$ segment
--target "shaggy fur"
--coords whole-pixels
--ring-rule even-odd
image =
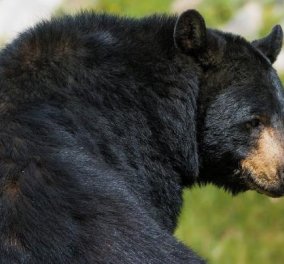
[[[213,182],[235,192],[251,189],[250,177],[243,173],[236,173],[241,159],[246,157],[257,142],[256,126],[246,131],[243,126],[252,123],[251,116],[261,109],[267,113],[269,119],[279,123],[283,101],[279,81],[263,48],[269,44],[269,58],[276,58],[282,38],[281,27],[256,49],[259,42],[255,42],[254,46],[239,37],[217,31],[206,29],[202,17],[195,11],[188,11],[180,17],[153,16],[139,20],[87,13],[44,22],[25,32],[3,50],[0,57],[0,263],[42,264],[61,263],[136,264],[143,263],[160,264],[205,263],[194,252],[186,248],[172,236],[182,202],[182,189],[195,183]]]

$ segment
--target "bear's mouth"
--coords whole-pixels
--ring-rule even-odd
[[[247,184],[250,190],[254,190],[261,194],[264,194],[270,197],[276,198],[279,197],[284,196],[284,183],[279,180],[279,182],[275,182],[271,183],[267,182],[264,183],[259,181],[255,176],[249,173],[248,178]]]

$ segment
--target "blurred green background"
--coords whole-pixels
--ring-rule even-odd
[[[213,264],[279,264],[284,263],[284,199],[272,199],[253,192],[249,192],[233,197],[223,191],[212,186],[202,187],[184,191],[184,205],[176,233],[177,238],[205,257]],[[257,37],[267,34],[275,23],[284,25],[284,1],[267,0],[257,1],[231,0],[143,0],[58,0],[54,6],[50,7],[51,13],[57,15],[76,12],[81,9],[91,8],[95,10],[104,11],[138,17],[156,12],[178,13],[189,8],[196,8],[202,13],[209,27],[214,27],[238,33],[252,40]],[[282,52],[275,66],[282,77],[284,77],[284,57]],[[0,0],[0,24],[1,22],[1,3],[12,1],[18,5],[26,1],[8,0]],[[2,34],[0,26],[0,38],[6,41],[14,36]],[[36,18],[40,17],[38,12]]]

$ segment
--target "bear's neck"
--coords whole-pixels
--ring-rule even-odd
[[[104,114],[110,118],[109,127],[114,133],[110,134],[103,131],[105,139],[111,136],[110,142],[112,148],[102,147],[103,158],[113,157],[117,164],[110,164],[118,170],[126,171],[124,177],[139,200],[155,220],[168,229],[173,231],[176,225],[176,221],[182,204],[182,190],[184,186],[192,186],[198,173],[198,162],[196,132],[196,119],[198,88],[200,70],[190,57],[180,54],[174,46],[173,39],[174,22],[161,24],[161,20],[153,19],[153,24],[146,22],[148,29],[155,28],[154,24],[159,22],[159,31],[153,32],[139,31],[138,41],[140,49],[136,50],[137,43],[131,44],[126,43],[122,51],[111,57],[112,63],[112,70],[106,65],[105,69],[115,85],[109,85],[107,90],[100,90],[101,97],[106,99],[106,103],[101,107],[105,108]],[[145,35],[153,34],[153,40],[150,45],[140,37]],[[95,90],[92,98],[98,98]],[[89,93],[88,98],[93,95]]]
[[[139,68],[139,75],[134,78],[142,80],[130,89],[132,80],[130,75],[127,88],[121,88],[119,92],[124,94],[120,102],[114,103],[125,107],[115,108],[113,115],[116,119],[113,129],[121,132],[120,136],[111,143],[118,145],[119,152],[115,154],[122,165],[123,170],[126,166],[129,173],[127,179],[140,201],[157,221],[172,232],[176,225],[176,220],[181,208],[183,186],[192,186],[198,173],[198,163],[196,133],[196,102],[198,91],[198,70],[194,63],[190,64],[189,58],[179,55],[175,55],[170,58],[157,60],[151,65]],[[141,76],[148,76],[143,80]]]

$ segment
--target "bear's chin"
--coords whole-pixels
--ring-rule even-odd
[[[256,181],[254,176],[253,175],[243,174],[242,178],[243,179],[239,181],[235,180],[233,176],[231,177],[226,177],[227,181],[225,181],[223,177],[219,179],[210,180],[213,178],[207,178],[199,179],[198,184],[200,186],[211,184],[223,189],[227,192],[232,194],[234,196],[247,191],[255,191],[261,194],[267,195],[267,196],[271,197],[276,198],[284,196],[284,182],[280,182],[276,184],[270,184],[262,185]]]
[[[277,198],[284,196],[284,182],[280,182],[276,184],[275,183],[273,184],[265,183],[267,184],[261,184],[255,180],[256,179],[252,176],[248,177],[250,178],[248,185],[249,185],[249,190],[252,190],[258,192],[258,193],[266,195],[270,197]]]
[[[236,195],[243,192],[250,191],[255,191],[261,194],[266,195],[270,197],[276,198],[284,196],[284,180],[279,179],[272,182],[266,181],[259,181],[258,177],[247,171],[243,171],[239,169],[234,171],[229,178],[227,175],[227,182],[225,182],[223,176],[223,181],[214,182],[214,184],[220,187],[224,187],[226,191],[229,191],[232,195]]]

